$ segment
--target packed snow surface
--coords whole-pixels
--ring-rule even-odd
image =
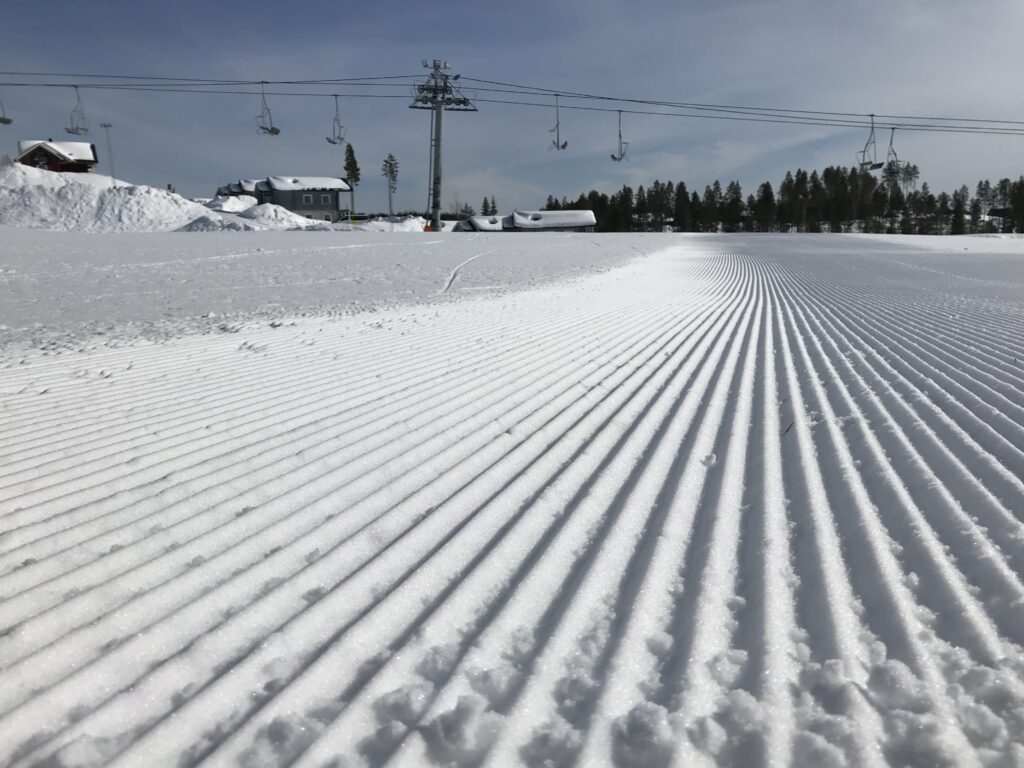
[[[948,246],[845,236],[392,235],[348,232],[183,234],[121,237],[5,230],[0,259],[0,306],[8,333],[0,357],[0,764],[12,766],[784,766],[1014,766],[1024,756],[1024,250],[961,250],[978,241],[950,237]],[[210,315],[231,307],[231,320],[211,327]]]

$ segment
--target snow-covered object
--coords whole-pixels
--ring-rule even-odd
[[[502,231],[503,227],[503,217],[497,216],[473,216],[468,219],[469,226],[472,230],[479,231]]]
[[[558,211],[515,211],[512,215],[512,224],[515,229],[543,230],[548,229],[567,229],[591,227],[596,226],[596,218],[592,210],[560,210]]]
[[[227,218],[214,213],[201,216],[177,230],[181,232],[204,232],[227,231],[258,231],[266,228],[232,216]]]
[[[93,144],[86,142],[71,142],[44,140],[23,140],[18,142],[18,152],[19,158],[39,145],[44,145],[56,154],[70,161],[87,162],[96,162],[95,148]]]
[[[58,173],[17,164],[0,165],[0,224],[19,227],[96,232],[148,232],[176,230],[208,212],[206,208],[171,192],[150,187],[126,185],[100,174]]]
[[[269,176],[266,181],[274,191],[296,191],[309,189],[318,190],[327,189],[334,190],[349,191],[350,187],[343,179],[332,177],[304,176],[299,177],[285,176]]]
[[[240,213],[250,208],[259,204],[255,197],[248,195],[228,195],[226,196],[219,196],[206,203],[206,207],[212,210],[233,213]]]
[[[252,220],[264,226],[279,229],[288,229],[297,227],[304,228],[311,225],[314,221],[294,213],[278,205],[268,203],[260,205],[253,206],[239,213],[241,217]]]

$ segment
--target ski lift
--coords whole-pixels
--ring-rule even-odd
[[[874,119],[874,114],[870,114],[871,124],[869,137],[863,149],[856,154],[860,170],[869,171],[880,170],[884,164],[877,161]]]
[[[335,105],[336,109],[333,121],[332,136],[326,137],[326,140],[333,145],[340,145],[344,144],[345,136],[345,129],[341,122],[340,114],[339,99],[339,95],[334,95]]]
[[[621,121],[622,111],[618,110],[618,153],[610,155],[612,160],[618,162],[626,159],[626,154],[628,149],[629,143],[622,140]]]
[[[560,124],[559,113],[558,96],[556,93],[555,96],[556,123],[554,128],[550,129],[549,132],[554,134],[554,138],[550,147],[549,150],[553,149],[559,151],[567,149],[567,141],[561,143],[560,136]]]
[[[264,91],[265,81],[261,82],[261,111],[256,117],[258,129],[261,133],[273,136],[280,134],[280,129],[274,126],[272,120],[271,112],[267,104]]]
[[[88,134],[89,131],[87,118],[86,118],[78,87],[74,86],[76,97],[76,104],[70,114],[70,120],[69,124],[65,129],[67,133],[80,136]]]
[[[0,125],[9,125],[13,122],[11,118],[7,117],[4,109],[2,101],[0,101]]]

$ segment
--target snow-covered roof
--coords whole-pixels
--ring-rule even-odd
[[[502,217],[496,216],[474,216],[469,218],[469,228],[478,231],[502,231],[503,227],[503,221]]]
[[[267,181],[273,190],[278,191],[315,190],[334,190],[349,191],[350,187],[343,179],[332,177],[306,176],[297,177],[289,176],[268,176]]]
[[[596,225],[596,218],[592,210],[559,210],[557,211],[515,211],[512,216],[514,229],[551,229],[589,227]]]
[[[97,162],[94,145],[86,142],[56,142],[48,140],[20,140],[18,146],[19,158],[23,156],[41,144],[54,153],[69,161],[88,162]]]

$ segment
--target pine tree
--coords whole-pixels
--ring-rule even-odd
[[[753,206],[753,217],[756,222],[758,231],[770,231],[775,221],[777,213],[777,208],[773,189],[770,181],[765,181],[760,185]]]
[[[354,191],[360,180],[360,170],[357,162],[352,144],[348,143],[345,150],[345,155],[344,168],[346,175],[346,180],[350,187],[350,194],[351,210],[350,215],[355,213],[354,195]]]
[[[951,223],[951,234],[956,235],[966,234],[966,197],[963,189],[953,194],[952,222]]]
[[[691,200],[685,182],[680,181],[676,187],[673,214],[677,230],[683,232],[692,231],[692,217]]]
[[[642,184],[637,189],[635,200],[635,214],[638,225],[638,231],[647,231],[648,209],[647,194]]]
[[[498,209],[494,195],[492,194],[490,201],[490,207],[491,215],[498,215]]]
[[[703,201],[698,193],[695,189],[691,194],[690,203],[691,231],[698,232],[704,231],[705,222]]]
[[[393,154],[389,153],[384,161],[382,165],[382,175],[387,179],[389,212],[389,216],[393,218],[393,195],[397,188],[398,170],[398,163]],[[356,167],[356,174],[358,177],[358,167]]]
[[[739,230],[744,210],[744,203],[741,186],[738,181],[731,181],[727,186],[724,199],[722,203],[722,219],[725,230],[734,232]]]

